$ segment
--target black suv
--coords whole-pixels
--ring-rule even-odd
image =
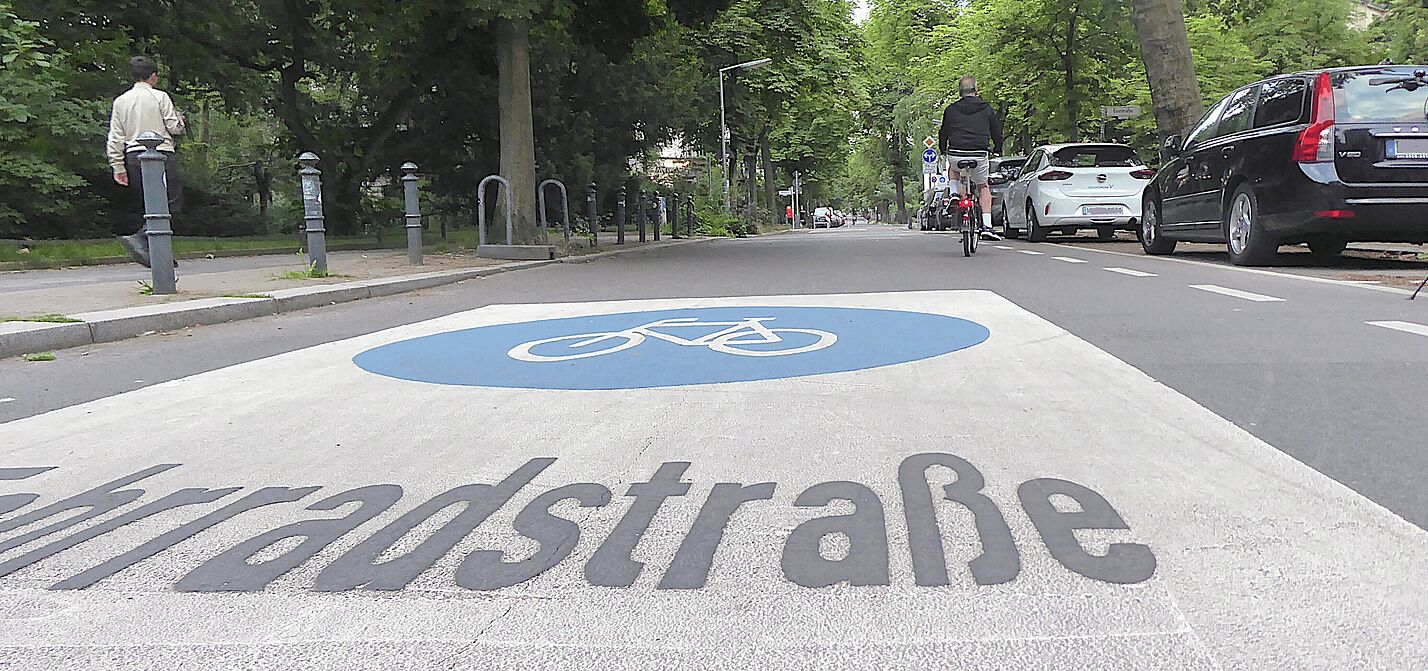
[[[1211,107],[1186,138],[1171,135],[1164,147],[1170,158],[1146,190],[1139,236],[1148,254],[1170,254],[1178,241],[1227,243],[1231,260],[1238,265],[1259,265],[1272,259],[1280,245],[1306,243],[1317,257],[1335,257],[1352,241],[1428,243],[1428,81],[1427,66],[1387,65],[1334,69],[1274,77],[1236,90]]]

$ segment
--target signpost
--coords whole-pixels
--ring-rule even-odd
[[[1101,112],[1102,116],[1101,123],[1101,141],[1105,141],[1106,137],[1107,119],[1131,119],[1139,117],[1142,113],[1142,108],[1138,106],[1101,106]]]
[[[927,148],[922,155],[922,170],[923,174],[934,174],[937,172],[936,168],[937,164],[938,154],[933,148]]]

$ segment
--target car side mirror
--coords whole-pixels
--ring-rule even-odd
[[[1161,149],[1171,156],[1178,156],[1182,153],[1183,143],[1183,137],[1179,134],[1172,134],[1166,138]]]

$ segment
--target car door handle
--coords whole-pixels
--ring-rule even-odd
[[[1222,148],[1220,153],[1222,157],[1228,159],[1233,155],[1235,149],[1235,145],[1230,145]]]

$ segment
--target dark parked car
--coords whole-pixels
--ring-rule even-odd
[[[1271,260],[1280,245],[1306,243],[1317,257],[1336,257],[1352,241],[1428,243],[1428,67],[1387,65],[1330,69],[1275,77],[1241,88],[1213,105],[1186,137],[1172,136],[1164,143],[1169,160],[1146,190],[1139,236],[1147,254],[1168,254],[1180,240],[1227,244],[1231,260],[1237,265],[1258,265]]]
[[[1021,156],[1008,156],[991,159],[989,167],[989,184],[993,197],[992,209],[994,225],[1003,226],[1005,222],[1003,216],[1002,199],[1008,185],[1017,171],[1025,164],[1027,157]]]

